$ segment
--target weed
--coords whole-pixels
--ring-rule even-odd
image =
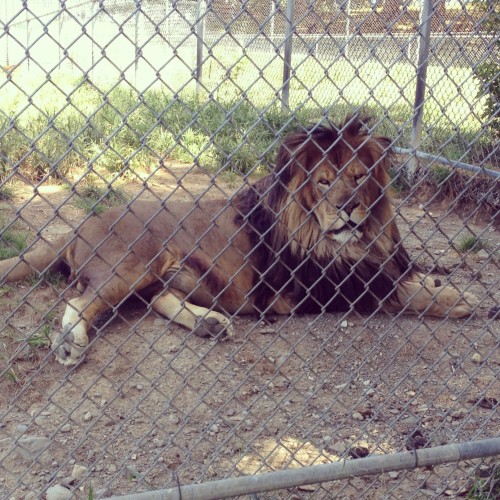
[[[389,174],[391,178],[391,183],[390,185],[393,192],[398,195],[407,192],[411,187],[408,180],[405,169],[401,168],[395,168],[391,167],[389,170]]]
[[[14,195],[14,191],[12,187],[7,185],[2,185],[0,188],[0,201],[3,201],[12,200]]]
[[[48,270],[41,274],[34,271],[31,275],[26,278],[23,282],[26,286],[33,287],[41,285],[43,283],[52,285],[54,287],[60,287],[66,280],[65,276],[59,271]]]
[[[476,475],[475,481],[467,495],[467,499],[472,500],[491,500],[500,498],[500,466],[495,463],[492,467],[488,467],[487,470],[478,469],[479,474]]]
[[[431,175],[433,180],[435,184],[439,187],[445,182],[449,180],[452,177],[453,173],[448,168],[441,166],[436,166],[431,169]]]
[[[90,213],[99,214],[105,211],[107,208],[125,203],[127,201],[127,197],[121,189],[112,189],[105,187],[100,187],[93,185],[89,185],[80,189],[78,195],[75,205],[85,211],[85,213]]]
[[[52,329],[50,325],[46,324],[39,330],[29,337],[28,336],[27,342],[30,347],[37,348],[47,348],[50,344],[50,336]]]
[[[20,381],[16,373],[13,368],[9,368],[8,370],[4,372],[4,375],[10,382],[17,383]]]
[[[6,296],[10,293],[12,292],[13,288],[11,285],[2,285],[0,288],[0,297],[2,297]]]
[[[465,236],[458,242],[457,247],[458,250],[463,253],[470,252],[477,252],[482,249],[486,248],[486,243],[475,235],[469,235]]]
[[[28,233],[21,231],[17,231],[13,229],[8,229],[0,233],[0,260],[10,258],[18,255],[27,247]]]
[[[60,287],[66,280],[65,276],[60,272],[56,271],[48,271],[44,273],[43,278],[44,281],[55,287]]]

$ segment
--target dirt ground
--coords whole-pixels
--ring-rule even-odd
[[[414,197],[400,207],[399,226],[410,254],[428,269],[453,271],[437,277],[475,294],[480,300],[475,317],[464,320],[447,320],[413,317],[324,315],[274,318],[264,322],[246,316],[235,319],[235,339],[218,342],[198,338],[154,313],[137,298],[100,320],[84,361],[72,370],[57,364],[47,348],[27,341],[57,328],[67,299],[77,294],[62,282],[35,285],[33,280],[3,289],[0,298],[0,498],[37,498],[53,494],[55,486],[72,491],[77,498],[91,498],[167,488],[225,478],[326,463],[498,436],[500,431],[500,349],[500,321],[488,317],[489,310],[500,302],[499,232],[486,221],[468,220],[448,212],[445,204],[424,208]],[[325,498],[455,498],[470,490],[479,461],[471,461],[279,490],[245,498],[280,499]],[[4,221],[21,216],[30,227],[49,237],[65,232],[85,215],[68,197],[71,192],[49,184],[34,190],[18,184],[14,202],[0,202],[0,215]],[[163,197],[174,191],[180,198],[191,198],[210,189],[207,196],[219,196],[232,192],[234,185],[222,182],[216,187],[201,170],[184,176],[186,166],[172,165],[150,177],[130,179],[121,186],[130,196],[148,188],[143,197]],[[449,246],[471,230],[489,244],[484,251],[462,255]]]

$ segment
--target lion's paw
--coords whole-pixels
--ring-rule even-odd
[[[88,341],[85,333],[85,337],[80,339],[80,344],[75,341],[75,327],[69,323],[63,326],[62,331],[52,338],[51,345],[52,350],[58,362],[66,366],[70,366],[78,364],[83,359],[82,355],[88,345]],[[81,332],[76,331],[76,337],[81,337]]]
[[[220,340],[231,337],[233,333],[233,328],[228,318],[221,314],[213,311],[205,316],[197,316],[195,328],[193,329],[193,333],[198,336],[204,338],[212,338]]]
[[[462,318],[470,316],[475,313],[475,308],[479,301],[476,296],[469,292],[465,292],[461,294],[460,299],[453,304],[449,309],[449,317],[454,318]]]

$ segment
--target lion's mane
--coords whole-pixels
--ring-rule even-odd
[[[338,312],[352,309],[365,313],[383,309],[383,305],[396,302],[396,285],[417,270],[403,246],[396,224],[389,192],[390,178],[387,172],[390,141],[383,137],[369,137],[364,125],[367,120],[350,116],[342,126],[317,126],[288,136],[278,151],[274,172],[258,181],[237,196],[234,203],[239,213],[238,219],[252,240],[254,260],[259,263],[256,275],[257,308],[263,312],[278,294],[295,304],[296,313]],[[359,242],[353,240],[342,245],[334,244],[323,235],[315,217],[305,208],[309,206],[311,195],[309,183],[312,171],[325,156],[341,170],[343,153],[354,151],[369,168],[373,181],[366,188],[370,197],[369,213],[365,222],[363,236]]]

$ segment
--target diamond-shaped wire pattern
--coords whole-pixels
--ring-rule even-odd
[[[500,11],[495,0],[401,2],[397,0],[141,0],[3,0],[0,9],[0,259],[22,255],[16,283],[0,262],[0,498],[99,498],[167,489],[176,498],[178,488],[227,479],[380,457],[381,469],[324,482],[312,468],[308,480],[243,492],[257,498],[499,498],[498,441],[500,437],[500,244],[499,53]],[[368,255],[376,255],[396,221],[401,239],[359,279]],[[364,239],[369,221],[387,199],[389,186],[393,196],[390,220],[381,220],[368,245]],[[479,446],[473,454],[442,456],[439,446],[478,442],[492,439],[497,449]],[[408,286],[403,275],[383,282],[395,262],[403,261],[426,283]],[[412,452],[416,463],[400,468],[383,466],[383,460],[401,452]],[[359,114],[370,117],[356,142],[349,139],[353,128],[343,119]],[[117,205],[126,206],[102,234],[98,224]],[[434,466],[422,467],[416,452],[440,455]],[[35,265],[30,256],[44,246],[52,258]],[[365,242],[364,255],[349,258],[357,238]],[[71,270],[51,265],[62,258],[78,264]],[[414,305],[430,290],[433,299],[416,310]],[[357,201],[368,184],[372,201]],[[423,103],[418,100],[417,79],[424,83]],[[155,288],[139,295],[138,288],[156,283]],[[181,297],[167,291],[189,289]]]

